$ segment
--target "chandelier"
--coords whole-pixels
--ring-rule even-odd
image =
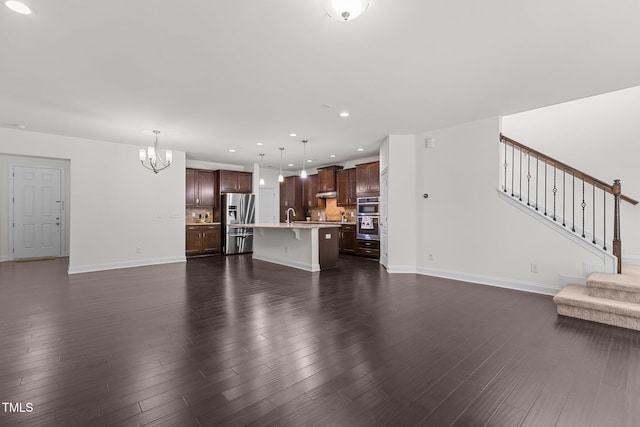
[[[153,146],[149,146],[146,148],[140,148],[139,153],[139,159],[143,167],[153,171],[156,175],[160,171],[169,167],[172,162],[172,150],[165,150],[165,159],[163,160],[159,149],[158,148],[158,138],[159,130],[153,130],[155,137],[155,142]]]

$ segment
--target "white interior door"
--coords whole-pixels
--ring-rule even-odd
[[[275,189],[268,187],[260,187],[259,194],[259,208],[258,223],[276,223],[276,214],[277,210],[275,204]]]
[[[15,166],[13,170],[13,257],[17,259],[56,256],[61,256],[62,205],[61,194],[61,169]]]
[[[380,230],[380,263],[386,268],[388,264],[388,169],[383,170],[381,175],[380,198],[380,220],[379,224]]]

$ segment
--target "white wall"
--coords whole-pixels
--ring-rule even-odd
[[[584,263],[603,264],[603,260],[500,199],[497,190],[499,179],[499,147],[500,119],[495,117],[443,129],[426,132],[418,137],[413,151],[405,154],[405,158],[400,164],[394,159],[393,138],[390,139],[390,171],[401,169],[408,170],[406,157],[415,156],[421,172],[414,175],[418,181],[416,193],[420,195],[416,208],[416,222],[407,226],[419,231],[416,249],[416,270],[422,273],[552,294],[560,288],[560,275],[582,276]],[[425,139],[435,138],[436,148],[426,148]],[[531,273],[531,264],[537,264],[539,273]],[[422,199],[422,193],[429,193],[429,199]]]
[[[416,135],[389,135],[388,142],[383,144],[385,154],[388,147],[388,192],[388,272],[408,272],[415,271],[417,239],[416,227],[417,219],[417,200],[419,196],[416,191]],[[385,166],[383,161],[381,168]]]
[[[640,157],[640,144],[638,140],[640,133],[640,121],[637,116],[640,109],[640,87],[627,89],[503,117],[503,133],[508,136],[522,143],[583,171],[606,182],[613,183],[613,179],[621,179],[623,194],[640,201],[640,168],[638,164]],[[621,215],[623,250],[623,259],[627,258],[640,264],[640,205],[633,206],[622,201]]]
[[[69,272],[79,272],[167,262],[184,261],[185,239],[184,215],[185,185],[185,153],[174,151],[172,166],[156,175],[140,165],[136,146],[7,129],[0,129],[0,152],[7,155],[44,157],[70,160],[69,193],[66,198],[70,203]],[[138,247],[142,253],[135,252]]]
[[[5,261],[11,258],[10,249],[11,246],[10,241],[9,224],[11,204],[9,200],[10,168],[12,166],[37,166],[54,167],[63,169],[64,181],[64,192],[66,199],[64,223],[65,235],[62,237],[65,251],[64,255],[68,255],[69,250],[70,234],[68,225],[70,217],[70,204],[68,198],[70,191],[70,162],[67,160],[40,158],[36,157],[12,156],[0,154],[0,237],[0,261]]]

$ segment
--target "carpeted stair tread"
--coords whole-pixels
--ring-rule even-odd
[[[566,285],[553,299],[557,306],[558,314],[636,330],[640,330],[640,304],[594,297],[589,295],[587,287],[580,285]]]
[[[609,289],[630,292],[635,292],[640,293],[640,271],[639,266],[625,266],[622,274],[612,274],[596,272],[589,275],[586,282],[588,287]]]

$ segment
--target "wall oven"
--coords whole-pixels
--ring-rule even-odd
[[[357,198],[357,211],[356,234],[357,239],[373,240],[380,241],[379,218],[379,197],[368,197],[366,198]]]

